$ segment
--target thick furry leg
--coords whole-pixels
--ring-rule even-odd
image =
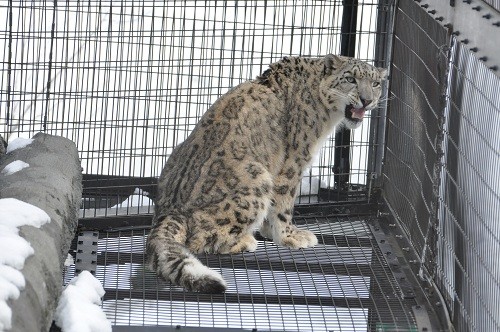
[[[274,242],[281,245],[295,249],[306,248],[314,246],[318,244],[317,237],[311,232],[307,230],[299,230],[296,226],[292,225],[287,225],[284,229],[286,231],[276,232],[284,235],[282,236],[275,236],[276,240]]]
[[[272,228],[270,222],[266,219],[265,219],[260,229],[259,230],[260,235],[264,237],[265,238],[273,240],[273,235]]]
[[[275,220],[272,222],[266,220],[259,231],[263,237],[271,239],[278,245],[289,247],[295,249],[305,248],[315,246],[318,242],[316,236],[311,232],[307,230],[300,230],[294,225],[283,220]]]
[[[161,222],[156,224],[149,235],[146,246],[148,264],[152,270],[156,272],[159,276],[190,291],[208,293],[223,293],[226,289],[226,284],[221,275],[205,266],[181,243],[185,242],[186,236],[185,228],[181,218],[172,218],[166,217]]]
[[[245,234],[247,235],[242,236],[236,244],[230,249],[229,253],[238,253],[247,251],[248,252],[254,252],[257,248],[257,241],[254,237],[254,236],[250,234]]]
[[[318,241],[315,235],[311,232],[307,230],[301,230],[292,224],[292,217],[295,197],[296,195],[296,183],[300,181],[293,177],[289,177],[282,175],[276,179],[274,187],[274,200],[275,204],[270,208],[266,220],[260,228],[260,232],[264,237],[272,239],[276,244],[296,249],[311,247],[316,245]]]

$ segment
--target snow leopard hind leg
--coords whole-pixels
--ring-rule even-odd
[[[151,270],[155,271],[159,276],[175,285],[183,286],[187,291],[207,293],[223,293],[227,288],[226,283],[220,274],[204,265],[184,245],[187,239],[186,218],[178,215],[176,216],[166,216],[161,219],[161,222],[156,223],[148,237],[146,250],[147,254],[147,262]]]

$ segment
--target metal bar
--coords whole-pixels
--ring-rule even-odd
[[[335,135],[335,150],[333,171],[335,175],[334,180],[339,191],[347,190],[347,185],[349,181],[350,163],[350,142],[351,130],[341,128]],[[343,11],[341,29],[341,55],[353,57],[355,55],[356,45],[356,30],[358,3],[358,0],[343,0]]]
[[[425,308],[431,321],[432,327],[429,331],[440,330],[439,326],[443,330],[451,330],[451,326],[448,322],[448,317],[447,308],[442,298],[436,285],[428,280],[423,280],[419,274],[420,267],[418,254],[407,236],[398,219],[395,218],[395,212],[387,205],[383,208],[391,212],[381,212],[378,220],[373,225],[372,232],[376,238],[380,234],[385,234],[387,240],[392,247],[392,253],[396,256],[399,267],[396,269],[389,263],[390,270],[393,275],[402,289],[402,295],[405,293],[412,296],[413,300],[408,298],[404,301],[414,301],[414,305],[419,305]],[[409,286],[412,290],[413,294],[408,294]],[[378,228],[380,230],[374,231]]]
[[[137,177],[91,174],[83,174],[83,195],[87,197],[93,195],[116,194],[129,195],[133,193],[135,188],[140,188],[148,193],[148,197],[153,198],[156,194],[157,178],[153,177]]]
[[[95,213],[91,210],[85,210],[84,217],[80,218],[78,224],[81,230],[116,231],[121,230],[147,228],[151,227],[152,210],[147,210],[147,212],[142,212],[139,210],[134,210],[134,213],[127,214],[111,213],[107,210],[97,211],[100,213]],[[376,204],[369,204],[365,202],[357,202],[356,204],[348,203],[339,204],[325,203],[296,206],[294,212],[294,225],[306,225],[310,223],[316,223],[315,218],[336,218],[327,222],[337,222],[342,218],[354,215],[361,217],[371,215],[377,211],[378,207]],[[85,217],[87,215],[91,215],[91,217]],[[339,237],[336,241],[341,241]]]
[[[250,270],[273,271],[298,272],[315,273],[325,275],[364,276],[364,277],[377,278],[373,271],[368,264],[364,265],[348,264],[333,264],[326,262],[324,264],[318,263],[307,263],[280,261],[276,261],[257,259],[248,255],[221,255],[213,258],[209,257],[206,261],[206,266],[214,268],[226,268],[231,269],[238,268]],[[126,264],[139,264],[141,265],[145,263],[145,256],[141,253],[133,253],[121,254],[118,252],[101,252],[97,257],[97,264],[100,266],[115,264],[121,265]],[[155,274],[151,272],[151,277],[156,278]]]
[[[372,147],[369,151],[368,157],[367,184],[376,179],[380,180],[385,147],[386,117],[388,104],[387,100],[389,91],[389,82],[388,80],[383,83],[383,89],[382,100],[378,109],[376,116],[372,116],[370,130],[370,143]],[[377,12],[377,32],[374,65],[380,67],[389,67],[389,72],[392,55],[392,44],[395,10],[394,0],[380,0]],[[376,187],[380,186],[379,181],[372,184]],[[371,190],[369,189],[369,195]]]
[[[395,279],[398,280],[398,284],[400,293],[399,296],[404,299],[412,299],[416,296],[413,289],[415,287],[409,282],[400,266],[399,261],[397,257],[398,251],[400,252],[399,248],[394,248],[388,238],[388,237],[378,224],[378,222],[375,222],[374,225],[370,225],[371,230],[373,235],[380,250],[385,256],[388,265]]]
[[[11,124],[10,122],[12,102],[11,103],[12,75],[12,50],[13,30],[12,25],[13,21],[12,16],[13,18],[13,7],[12,0],[9,0],[9,4],[8,25],[9,29],[8,30],[9,33],[8,38],[8,48],[7,52],[8,56],[7,65],[7,80],[6,87],[7,91],[6,102],[6,120],[5,125],[7,127]],[[6,128],[5,129],[6,135],[5,140],[8,141],[10,132],[10,128]]]
[[[77,242],[77,247],[75,264],[75,268],[76,274],[80,273],[81,271],[86,270],[95,275],[97,264],[98,241],[99,233],[96,231],[84,231],[79,234]]]
[[[176,326],[118,326],[114,325],[113,328],[113,332],[242,332],[257,331],[257,329],[252,330],[240,328],[224,328],[218,327],[214,328],[206,327],[187,327],[178,325]]]
[[[57,0],[54,0],[53,7],[51,29],[50,43],[48,59],[48,70],[46,88],[46,93],[45,108],[43,112],[43,130],[46,131],[47,129],[47,121],[49,110],[49,105],[51,98],[52,76],[52,68],[54,64],[53,60],[54,48],[55,35],[56,23],[55,25],[57,6]]]
[[[417,305],[416,306],[412,306],[412,310],[417,324],[418,331],[432,331],[433,326],[432,325],[427,311],[424,306]]]
[[[287,305],[285,304],[296,305],[303,305],[335,307],[362,308],[367,308],[374,305],[373,299],[367,298],[331,297],[323,297],[271,295],[245,294],[233,294],[229,293],[221,294],[203,294],[169,290],[146,290],[142,291],[130,290],[105,289],[106,293],[103,298],[103,301],[112,300],[130,299],[153,300],[196,302],[227,303],[235,303],[272,304]]]
[[[133,215],[110,216],[87,218],[83,218],[79,219],[78,227],[82,230],[88,230],[107,231],[133,228],[137,229],[146,227],[150,229],[152,222],[152,214],[135,214]]]

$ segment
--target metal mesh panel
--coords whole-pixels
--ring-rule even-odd
[[[317,247],[303,250],[289,250],[259,238],[259,248],[256,252],[233,255],[204,255],[199,257],[205,264],[221,272],[228,283],[228,289],[225,294],[213,295],[190,293],[161,280],[144,266],[144,247],[148,229],[112,230],[99,232],[96,275],[106,290],[103,307],[108,317],[115,325],[151,325],[257,329],[262,330],[311,331],[414,331],[417,325],[411,308],[417,303],[413,297],[405,298],[401,296],[401,289],[387,262],[387,253],[383,253],[378,246],[370,228],[375,220],[369,216],[338,217],[328,214],[318,213],[313,215],[297,216],[294,221],[301,228],[306,228],[317,234],[320,242]],[[65,279],[69,280],[74,273],[73,266],[68,269]]]
[[[498,130],[500,126],[500,79],[475,57],[463,43],[456,41],[452,51],[452,64],[450,74],[450,85],[448,93],[449,103],[446,110],[445,135],[443,145],[444,152],[440,196],[439,257],[437,267],[437,279],[443,289],[451,309],[457,330],[495,331],[500,329],[500,312],[498,306],[500,299],[500,265],[496,253],[500,252],[500,136]]]
[[[0,20],[4,25],[0,32],[0,47],[3,51],[1,64],[2,78],[0,85],[0,129],[6,137],[30,136],[39,131],[68,137],[77,144],[85,173],[118,177],[157,177],[173,148],[185,139],[201,116],[219,96],[243,81],[254,78],[265,70],[269,64],[285,56],[298,55],[315,56],[340,52],[342,16],[344,8],[339,1],[183,1],[70,1],[11,1],[0,13]],[[378,12],[388,12],[389,6],[377,7],[377,0],[354,2],[358,14],[352,30],[343,35],[354,35],[354,56],[374,63],[376,37],[387,32],[376,33]],[[318,187],[330,188],[334,186],[332,170],[334,138],[327,141],[306,177],[302,191],[304,196],[317,195]],[[367,166],[369,119],[360,128],[352,133],[350,182],[365,185],[368,175]],[[308,198],[302,198],[304,204],[312,201]],[[376,65],[385,66],[383,60]]]
[[[371,227],[374,217],[355,215],[353,206],[337,206],[335,213],[295,218],[297,223],[316,232],[320,240],[319,247],[296,251],[277,247],[261,238],[257,253],[227,256],[203,256],[203,262],[222,273],[232,286],[226,294],[212,296],[188,293],[161,281],[144,268],[144,242],[150,225],[156,178],[173,148],[185,139],[205,110],[223,93],[244,80],[254,78],[272,62],[289,55],[320,55],[340,52],[343,37],[353,35],[355,56],[384,67],[391,1],[205,1],[97,1],[10,1],[1,14],[0,46],[2,51],[0,94],[0,124],[6,137],[31,136],[38,130],[74,139],[81,154],[85,191],[80,226],[100,230],[97,275],[107,290],[103,308],[116,325],[181,325],[289,330],[380,331],[385,330],[416,331],[415,309],[427,299],[402,290],[393,268],[400,269],[401,250],[381,250]],[[497,243],[496,228],[488,221],[484,207],[463,188],[473,188],[453,168],[435,169],[440,166],[443,134],[463,152],[468,141],[452,131],[456,123],[480,129],[485,124],[466,113],[463,101],[455,101],[459,121],[450,119],[450,132],[442,131],[447,93],[459,96],[468,84],[477,85],[477,79],[470,79],[463,63],[456,63],[454,76],[463,76],[453,93],[444,91],[449,40],[446,31],[413,2],[401,0],[396,14],[390,109],[387,120],[387,146],[383,171],[384,195],[428,271],[436,273],[436,280],[447,293],[458,327],[496,327],[495,310],[489,303],[498,297],[481,298],[488,286],[498,287],[498,267],[484,257],[485,245],[476,239],[478,235],[455,217],[465,210],[454,202],[457,195],[478,215],[491,243]],[[365,200],[373,170],[380,170],[380,147],[385,119],[376,113],[351,135],[349,182],[361,185],[340,196],[325,195],[327,200]],[[302,183],[300,203],[318,202],[322,188],[334,188],[334,137],[330,137]],[[469,154],[455,153],[462,168],[479,174],[482,170]],[[343,32],[342,25],[346,2],[357,18],[350,23],[354,32]],[[490,177],[482,182],[493,204],[499,197]],[[436,223],[438,201],[440,216],[453,222]],[[496,148],[494,139],[482,137],[480,141]],[[67,282],[74,274],[74,266],[64,275]],[[440,234],[438,252],[434,236],[436,228]],[[458,250],[467,241],[471,250]],[[447,173],[440,183],[439,172]],[[497,104],[492,96],[485,99]]]
[[[448,32],[425,12],[417,2],[400,1],[396,17],[391,86],[391,99],[388,112],[386,153],[383,167],[384,195],[396,218],[405,230],[419,257],[421,268],[420,275],[431,283],[436,282],[447,304],[454,327],[459,331],[491,331],[500,329],[500,313],[497,304],[500,298],[500,266],[495,254],[500,248],[499,208],[500,204],[499,167],[500,79],[489,69],[463,44],[449,37]]]
[[[432,238],[435,219],[436,199],[435,187],[437,179],[435,168],[439,156],[438,139],[439,127],[443,112],[443,82],[447,64],[446,52],[448,43],[446,30],[442,27],[413,1],[401,1],[397,12],[394,32],[393,59],[391,70],[391,98],[388,111],[387,128],[387,141],[383,173],[384,183],[384,193],[397,218],[409,236],[415,249],[424,262],[428,255],[435,256],[435,245]],[[428,268],[433,269],[431,261]]]

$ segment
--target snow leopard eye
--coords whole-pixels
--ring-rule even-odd
[[[348,76],[344,78],[348,81],[346,82],[352,83],[354,83],[352,84],[356,83],[356,79],[355,78],[351,76]]]
[[[380,82],[373,82],[372,86],[375,87],[376,87],[380,86]]]

